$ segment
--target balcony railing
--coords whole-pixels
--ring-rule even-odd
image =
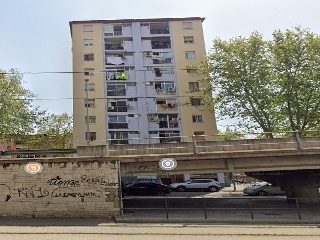
[[[114,31],[114,36],[117,36],[122,35],[122,31]]]
[[[107,70],[106,76],[107,74],[106,79],[109,80],[124,80],[128,79],[128,74],[125,72],[108,72]]]
[[[107,96],[126,96],[126,90],[124,89],[121,89],[117,90],[107,90]]]
[[[129,144],[129,140],[126,140],[117,139],[113,140],[110,140],[110,144],[112,145],[117,144]]]
[[[128,107],[126,106],[112,106],[107,108],[108,112],[126,112],[128,111]]]
[[[108,123],[109,130],[110,129],[128,129],[128,123]]]
[[[156,95],[175,95],[176,93],[176,89],[174,88],[170,88],[164,89],[160,88],[156,88],[155,91]]]
[[[179,126],[178,122],[174,122],[162,121],[160,120],[158,124],[159,126],[159,128],[178,128]]]
[[[150,29],[150,34],[169,34],[170,32],[168,28],[165,28],[161,29]]]
[[[124,50],[124,47],[122,43],[116,43],[112,44],[105,44],[105,50]]]

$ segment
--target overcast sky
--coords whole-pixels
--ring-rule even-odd
[[[315,33],[320,34],[320,0],[120,0],[116,1],[105,0],[1,0],[0,27],[1,31],[0,44],[0,69],[18,68],[22,72],[65,72],[72,71],[71,39],[69,28],[69,21],[86,20],[140,18],[200,17],[206,18],[203,24],[207,51],[210,49],[212,39],[219,37],[226,40],[237,36],[247,36],[252,32],[256,30],[263,34],[265,38],[270,38],[273,31],[277,29],[283,30],[299,25],[305,28],[309,28]],[[60,114],[64,112],[72,113],[72,74],[24,74],[25,86],[39,97],[33,103],[52,113]]]

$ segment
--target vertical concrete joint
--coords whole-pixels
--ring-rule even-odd
[[[194,135],[192,135],[192,138],[194,150],[193,152],[194,154],[198,154],[199,152],[199,151],[196,140],[196,136]]]

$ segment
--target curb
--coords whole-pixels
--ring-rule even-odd
[[[201,219],[197,220],[191,219],[162,219],[146,218],[142,219],[140,218],[130,219],[120,218],[116,218],[115,222],[118,223],[166,223],[187,224],[227,224],[244,225],[265,224],[270,225],[268,224],[277,225],[311,225],[309,224],[315,225],[319,225],[320,221],[304,220],[279,220],[281,221],[273,220],[268,221],[266,220],[211,220]]]

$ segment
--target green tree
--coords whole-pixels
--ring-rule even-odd
[[[30,137],[30,136],[23,140],[27,144],[29,149],[64,149],[73,148],[72,136],[73,136],[72,120],[72,116],[66,113],[59,115],[53,114],[43,117],[40,125],[37,130],[35,135]]]
[[[218,139],[221,140],[239,140],[244,138],[245,134],[242,133],[236,129],[233,129],[229,127],[226,127],[226,129],[223,133],[223,131],[218,130]]]
[[[39,111],[39,108],[32,107],[32,98],[36,96],[30,91],[23,87],[22,76],[18,71],[14,69],[10,69],[9,71],[1,70],[0,68],[0,132],[1,140],[4,141],[12,140],[12,137],[23,134],[30,134],[34,132],[34,129],[39,125],[39,120],[44,113],[44,111]]]
[[[278,30],[273,33],[273,40],[265,41],[260,33],[254,32],[247,38],[238,37],[225,41],[218,39],[213,40],[213,46],[207,57],[198,67],[204,81],[211,84],[212,89],[203,90],[205,94],[213,92],[215,108],[220,118],[230,118],[239,119],[237,127],[246,131],[257,130],[262,130],[268,138],[274,137],[273,132],[288,131],[304,131],[315,129],[319,123],[320,65],[320,37],[309,30],[298,27],[291,30],[282,31]]]

